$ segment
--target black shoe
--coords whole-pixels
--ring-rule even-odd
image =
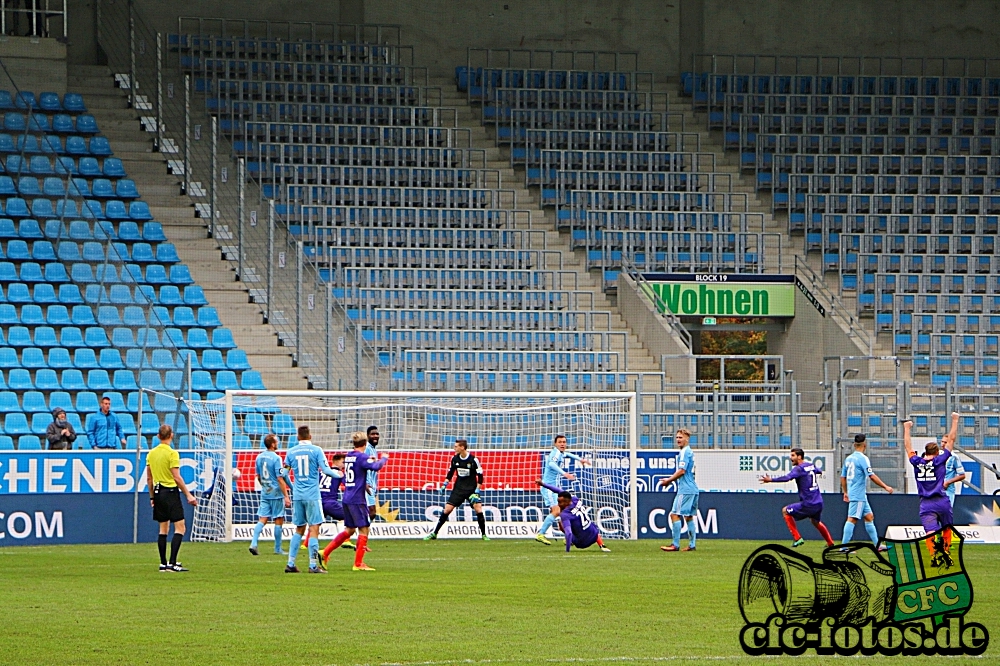
[[[258,549],[254,547],[249,547],[249,551],[252,555],[257,556],[259,555]]]
[[[166,572],[172,572],[173,570],[170,566],[165,564],[161,564],[159,567],[159,572],[163,573]]]
[[[300,571],[294,566],[288,566],[286,565],[284,572],[287,573],[300,573]]]
[[[185,568],[179,563],[175,563],[167,566],[174,572],[188,572],[189,570]]]

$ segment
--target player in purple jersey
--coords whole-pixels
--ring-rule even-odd
[[[345,528],[328,546],[323,552],[324,560],[328,558],[329,554],[350,538],[356,531],[360,532],[356,546],[354,571],[374,571],[374,568],[368,566],[364,562],[370,522],[366,496],[368,472],[381,470],[388,461],[388,454],[379,454],[380,457],[370,456],[365,451],[368,441],[365,432],[354,432],[352,439],[353,450],[344,457],[344,475],[343,482],[345,489],[343,497],[344,521]]]
[[[952,507],[945,488],[946,469],[947,463],[952,454],[954,442],[957,438],[959,415],[956,411],[951,413],[951,427],[948,433],[943,436],[941,446],[935,441],[927,442],[923,455],[916,454],[912,446],[911,431],[913,423],[909,419],[902,421],[904,445],[908,459],[914,470],[917,492],[920,497],[920,519],[925,532],[929,535],[925,542],[934,566],[951,566],[953,562],[950,555],[951,533],[950,527],[954,524]]]
[[[320,493],[324,516],[342,522],[345,518],[343,506],[340,500],[340,489],[343,479],[343,475],[333,477],[324,475],[320,482]],[[338,453],[333,456],[330,465],[335,470],[344,470],[345,453]],[[348,541],[343,544],[343,547],[353,550],[355,545]],[[324,551],[323,563],[330,555]]]
[[[793,537],[793,547],[798,547],[806,543],[796,527],[796,521],[808,518],[823,537],[829,547],[835,544],[825,525],[820,521],[823,507],[823,500],[816,477],[823,472],[804,460],[804,451],[800,448],[792,448],[789,457],[793,466],[787,475],[776,477],[765,475],[760,478],[761,483],[796,481],[800,501],[786,506],[782,511],[784,519]]]
[[[596,543],[602,552],[611,553],[610,549],[605,546],[597,525],[592,522],[588,515],[589,508],[585,507],[579,497],[574,496],[558,487],[546,484],[538,478],[536,485],[556,494],[560,511],[559,518],[565,536],[566,552],[570,551],[571,546],[575,545],[579,549],[585,549]]]

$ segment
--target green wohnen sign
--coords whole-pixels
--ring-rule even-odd
[[[667,311],[680,316],[785,317],[794,317],[795,287],[793,276],[705,275],[646,274],[643,286],[660,311]]]

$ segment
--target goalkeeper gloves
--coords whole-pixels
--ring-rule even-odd
[[[477,491],[470,495],[468,499],[469,503],[473,505],[482,502],[482,499],[478,491]]]

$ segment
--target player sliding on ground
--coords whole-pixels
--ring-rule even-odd
[[[566,459],[576,460],[583,465],[590,465],[588,461],[575,454],[567,452],[567,438],[563,435],[557,435],[554,439],[553,448],[545,458],[543,465],[542,481],[551,486],[558,484],[563,478],[572,481],[576,479],[575,475],[565,470],[563,466]],[[545,504],[549,509],[549,514],[544,520],[536,536],[536,540],[545,545],[552,545],[546,535],[560,514],[560,510],[555,493],[543,489],[542,493]]]
[[[367,547],[370,521],[366,493],[368,472],[381,470],[388,461],[388,454],[382,454],[380,459],[367,455],[365,451],[368,442],[365,432],[354,432],[352,439],[354,450],[346,455],[344,462],[344,484],[345,490],[343,498],[344,518],[345,529],[332,541],[324,551],[324,560],[328,559],[329,554],[347,541],[357,531],[361,532],[356,545],[354,571],[372,571],[376,570],[364,563],[364,557]]]
[[[566,552],[570,552],[571,546],[575,546],[579,549],[585,549],[596,543],[602,552],[611,553],[610,549],[605,546],[597,525],[592,522],[588,515],[589,509],[585,507],[579,497],[574,496],[558,487],[549,485],[538,479],[536,485],[556,496],[559,510],[559,517],[565,537]]]
[[[293,523],[296,527],[296,531],[291,540],[291,545],[285,573],[300,573],[295,561],[302,541],[308,526],[309,573],[326,573],[319,565],[319,526],[324,522],[319,490],[320,474],[333,475],[337,474],[328,464],[324,452],[317,446],[312,444],[309,426],[299,426],[298,431],[298,444],[286,452],[286,464],[290,467],[293,477],[293,499],[292,503]]]
[[[446,522],[453,511],[467,500],[475,511],[483,540],[490,541],[486,533],[485,518],[481,501],[480,492],[484,479],[482,467],[474,455],[468,452],[468,442],[464,439],[457,439],[454,448],[455,454],[452,459],[444,482],[441,487],[442,492],[446,489],[449,481],[456,477],[452,491],[436,526],[433,531],[424,537],[425,541],[437,539],[439,531]]]
[[[959,416],[958,412],[952,412],[951,417],[951,429],[942,439],[943,451],[936,441],[927,442],[923,455],[917,455],[913,449],[911,437],[912,420],[903,420],[904,445],[909,462],[914,468],[917,491],[920,498],[919,514],[923,528],[927,534],[939,532],[936,536],[927,538],[925,542],[929,553],[932,557],[931,564],[938,567],[944,566],[950,567],[953,563],[950,553],[952,529],[947,529],[954,525],[952,507],[945,490],[946,465],[952,454],[954,442],[957,437]]]
[[[264,439],[265,451],[258,455],[255,462],[256,478],[261,488],[258,514],[259,520],[254,529],[249,551],[254,556],[258,556],[258,541],[263,529],[271,519],[274,524],[274,553],[278,555],[286,555],[282,548],[282,532],[286,509],[292,507],[288,491],[288,471],[280,457],[276,452],[278,441],[276,434],[268,434]]]
[[[800,501],[789,505],[782,509],[783,516],[794,540],[792,546],[797,547],[806,543],[796,527],[796,521],[808,518],[823,537],[828,546],[833,546],[834,542],[829,531],[821,521],[821,515],[823,508],[823,500],[816,477],[823,472],[815,468],[813,464],[804,460],[804,451],[800,448],[792,448],[789,457],[794,466],[787,475],[776,477],[765,475],[760,478],[761,483],[784,482],[794,480],[797,484]]]

